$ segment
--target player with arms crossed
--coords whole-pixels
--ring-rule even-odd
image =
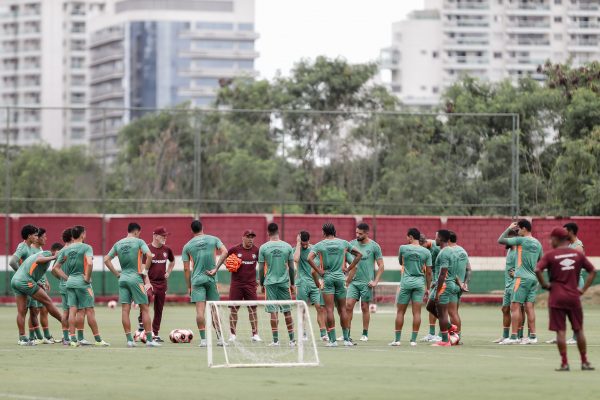
[[[136,347],[131,331],[131,324],[130,315],[132,302],[139,305],[146,334],[146,347],[157,347],[161,345],[152,339],[151,321],[149,313],[147,290],[151,288],[147,275],[152,259],[152,254],[144,241],[139,238],[141,231],[141,226],[134,222],[128,224],[128,235],[114,244],[108,255],[104,256],[104,262],[108,269],[119,278],[119,301],[122,307],[122,322],[127,342],[127,347]],[[112,261],[117,256],[121,267],[121,274],[114,268]],[[145,255],[146,262],[142,265],[142,259]]]
[[[222,255],[217,263],[217,271],[226,262],[231,273],[231,280],[229,296],[229,301],[254,301],[258,300],[257,293],[257,288],[256,269],[258,258],[259,249],[254,245],[254,240],[257,234],[251,229],[246,229],[243,234],[241,243],[229,249],[226,255]],[[248,306],[248,312],[252,333],[251,342],[263,342],[258,333],[257,306]],[[236,339],[239,306],[230,306],[230,334],[229,341],[233,343]],[[230,269],[230,265],[235,265],[236,269]]]
[[[532,237],[531,232],[532,228],[531,223],[527,220],[523,219],[513,223],[502,233],[497,242],[506,245],[515,245],[517,248],[517,265],[515,273],[515,280],[512,299],[511,300],[511,315],[512,329],[511,336],[504,340],[500,343],[506,345],[521,343],[519,344],[535,344],[538,342],[536,334],[535,315],[535,302],[538,282],[535,275],[535,266],[542,256],[542,247],[538,240]],[[518,336],[518,331],[524,320],[521,307],[524,303],[530,333],[528,338],[523,338],[519,343]],[[510,231],[518,229],[518,237],[508,237]]]
[[[410,346],[417,346],[416,341],[421,322],[421,309],[423,300],[429,296],[428,289],[430,287],[432,278],[432,261],[431,252],[427,249],[421,246],[419,242],[421,235],[417,228],[410,228],[407,233],[408,244],[399,246],[399,260],[402,275],[400,284],[400,288],[396,300],[397,308],[395,324],[395,340],[388,345],[393,346],[401,346],[401,332],[403,327],[405,314],[409,303],[412,303],[412,311],[413,317],[412,330],[410,342]]]
[[[346,280],[347,284],[346,313],[348,320],[348,329],[350,330],[353,316],[353,312],[356,302],[361,300],[362,323],[363,327],[362,335],[360,340],[364,342],[368,341],[368,332],[370,321],[370,310],[369,306],[373,296],[373,290],[378,284],[384,271],[384,265],[382,253],[380,246],[373,240],[369,236],[369,225],[363,222],[357,225],[356,230],[356,239],[349,243],[362,254],[361,260],[358,264],[357,267],[350,272]],[[348,333],[349,340],[352,342],[350,332]],[[377,265],[377,272],[375,275],[375,265]]]
[[[15,292],[17,308],[17,325],[19,333],[19,338],[18,345],[25,346],[31,346],[37,344],[25,335],[25,319],[27,311],[27,305],[28,297],[31,297],[45,306],[50,314],[61,323],[62,316],[57,307],[53,304],[51,299],[43,288],[37,284],[43,275],[44,276],[52,261],[56,258],[56,254],[62,247],[61,243],[56,243],[51,246],[51,251],[45,251],[29,256],[22,262],[11,280],[11,287]]]
[[[336,231],[333,223],[325,223],[322,227],[323,235],[324,239],[312,247],[308,257],[308,261],[312,268],[320,275],[324,277],[324,285],[323,294],[326,310],[326,321],[329,339],[328,347],[337,347],[335,331],[335,324],[334,307],[337,306],[343,332],[344,346],[351,346],[355,345],[349,339],[349,327],[346,309],[346,302],[345,273],[355,268],[362,258],[362,254],[353,246],[348,242],[344,240],[336,238]],[[348,251],[355,257],[350,264],[347,269],[345,268],[346,254]],[[320,261],[318,267],[314,261],[318,255]]]
[[[202,223],[198,220],[194,220],[191,224],[191,229],[194,236],[183,248],[182,255],[185,279],[190,297],[190,302],[195,303],[196,313],[196,321],[200,336],[200,342],[199,347],[207,347],[206,334],[206,323],[205,314],[207,301],[218,301],[220,297],[217,287],[216,278],[217,270],[215,256],[215,252],[219,251],[221,257],[226,256],[227,249],[219,238],[204,233]],[[220,334],[220,328],[216,321],[216,315],[213,314],[214,317],[212,321],[217,333],[217,343],[220,347],[224,345],[223,339]],[[193,262],[193,271],[190,271],[190,262]]]
[[[583,328],[583,312],[580,297],[591,285],[597,273],[593,266],[583,253],[569,247],[568,232],[563,228],[555,228],[550,235],[553,249],[549,252],[537,263],[536,274],[538,280],[542,287],[550,292],[548,304],[549,310],[549,330],[557,332],[557,345],[561,358],[561,365],[556,371],[570,371],[567,355],[566,330],[566,319],[568,318],[574,331],[581,360],[581,367],[585,372],[594,370],[587,358],[587,346]],[[589,273],[583,287],[578,286],[581,269],[585,269]],[[547,283],[543,274],[544,270],[547,270],[551,282]]]
[[[310,239],[310,234],[306,231],[301,231],[297,237],[297,242],[294,254],[294,262],[297,266],[298,276],[296,280],[297,292],[297,300],[301,300],[310,305],[314,305],[317,315],[317,320],[320,331],[321,340],[325,341],[329,341],[325,323],[325,304],[321,290],[322,284],[316,271],[312,269],[308,261],[308,256],[311,250]]]
[[[267,228],[269,241],[260,247],[258,259],[260,284],[266,294],[266,300],[291,300],[291,295],[294,291],[294,260],[292,247],[287,243],[279,239],[279,230],[278,225],[274,223],[270,223]],[[283,312],[289,338],[289,344],[291,348],[295,345],[293,321],[291,313],[291,309],[289,305],[267,305],[266,310],[270,314],[273,342],[268,346],[279,346],[278,325],[278,315],[279,311]]]
[[[450,322],[448,311],[449,303],[458,303],[458,294],[460,289],[456,283],[456,273],[457,265],[454,250],[448,247],[448,243],[450,238],[450,232],[447,230],[439,230],[436,236],[436,243],[441,249],[436,258],[435,268],[439,273],[433,286],[434,288],[427,305],[427,310],[433,314],[438,319],[441,335],[441,341],[435,343],[431,346],[438,346],[442,347],[451,346],[449,334],[456,329]]]
[[[70,346],[75,347],[80,346],[83,339],[83,319],[85,315],[94,337],[96,346],[111,346],[100,337],[94,309],[94,295],[91,284],[91,277],[93,266],[93,250],[91,246],[85,243],[86,232],[84,226],[74,226],[71,230],[73,242],[60,253],[60,257],[53,266],[53,273],[66,282],[66,287],[69,309],[68,323],[70,338]],[[81,327],[81,337],[76,337],[75,332],[77,326]],[[66,265],[63,273],[62,265]]]

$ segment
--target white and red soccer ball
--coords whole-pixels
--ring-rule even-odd
[[[192,331],[191,330],[183,329],[175,329],[170,332],[169,337],[169,338],[172,343],[190,343],[193,339],[194,335]]]
[[[452,346],[455,346],[459,344],[460,340],[460,339],[459,335],[453,332],[449,334],[449,340]]]
[[[147,343],[146,331],[136,331],[134,335],[134,341],[138,342]],[[152,335],[153,340],[155,336],[154,334],[153,334]]]
[[[114,300],[110,300],[107,304],[108,308],[111,309],[115,309],[117,306],[117,302]]]

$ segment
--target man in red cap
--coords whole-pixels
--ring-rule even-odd
[[[567,356],[566,331],[566,318],[568,318],[574,331],[581,358],[581,368],[585,371],[595,370],[588,361],[586,353],[586,340],[583,329],[583,312],[580,297],[591,285],[596,275],[594,267],[582,252],[569,248],[569,234],[564,228],[555,228],[550,235],[550,240],[553,250],[544,255],[537,265],[536,270],[537,279],[542,287],[550,292],[548,304],[549,310],[549,329],[557,333],[557,344],[561,359],[561,366],[556,371],[570,371]],[[583,287],[579,287],[578,283],[581,269],[585,269],[589,273]],[[543,273],[544,269],[548,271],[551,282],[547,283]]]
[[[154,303],[154,316],[152,320],[152,328],[154,336],[154,340],[158,342],[163,342],[159,335],[160,328],[167,289],[167,280],[175,265],[175,259],[172,250],[166,246],[166,241],[169,234],[163,226],[153,229],[153,241],[147,245],[152,253],[152,260],[148,275],[152,288],[148,292],[149,301]],[[143,327],[140,312],[139,321],[139,330],[142,331]],[[145,263],[145,255],[143,261]]]
[[[235,255],[241,262],[238,269],[231,272],[231,282],[229,296],[229,300],[234,301],[240,301],[244,300],[253,301],[257,301],[257,284],[256,271],[259,249],[254,245],[255,233],[251,228],[244,231],[241,243],[229,249],[227,255],[221,256],[217,264],[216,269],[217,271],[229,256]],[[252,332],[251,340],[254,342],[261,342],[262,340],[258,334],[257,313],[256,305],[248,307],[249,316]],[[230,307],[231,312],[230,321],[230,336],[229,341],[235,341],[239,306],[235,307]]]

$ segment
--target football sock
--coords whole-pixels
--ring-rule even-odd
[[[77,337],[73,334],[74,335],[70,335],[70,341],[73,342],[77,342]]]
[[[433,336],[435,335],[435,324],[430,324],[429,327],[429,334]]]
[[[560,353],[561,357],[561,365],[567,365],[568,363],[567,354],[566,352],[562,353],[562,352]]]
[[[63,338],[65,341],[69,341],[69,332],[70,331],[66,330],[61,331],[63,332]]]
[[[84,331],[79,329],[77,331],[77,337],[78,341],[80,341],[84,340]]]
[[[295,331],[291,330],[287,332],[289,333],[288,334],[290,341],[294,340],[294,332]]]
[[[532,339],[536,339],[537,337],[536,333],[529,333],[529,338]]]
[[[41,330],[39,326],[38,326],[36,327],[35,328],[35,334],[37,338],[38,339],[40,340],[44,338]]]
[[[200,328],[199,333],[201,340],[204,340],[206,336],[205,331],[204,329],[201,329]]]
[[[416,342],[418,333],[417,331],[413,331],[411,334],[411,337],[410,342]]]
[[[46,339],[49,339],[53,336],[50,333],[49,329],[50,328],[46,327],[41,328],[43,329],[43,334]]]
[[[517,333],[512,333],[510,337],[511,340],[517,340],[518,338]]]
[[[276,343],[278,342],[278,332],[277,330],[273,330],[272,332],[273,342]]]
[[[146,332],[146,337],[147,343],[151,342],[153,340],[152,336],[152,332]]]
[[[329,339],[331,343],[336,342],[336,335],[335,328],[333,328],[328,331],[328,333]]]
[[[325,329],[320,329],[320,336],[322,337],[327,335],[327,330]]]
[[[447,331],[443,331],[441,332],[442,342],[448,343],[446,342],[449,342],[448,332]]]
[[[19,340],[21,341],[25,341],[25,342],[29,340],[27,337],[28,336],[22,335],[20,337],[19,335]]]
[[[133,338],[131,333],[129,332],[130,333],[126,333],[126,338],[128,342],[133,342]]]
[[[364,336],[368,336],[368,329],[363,329],[362,335]]]
[[[395,340],[396,342],[400,342],[401,340],[401,331],[395,331]]]
[[[503,333],[502,337],[504,338],[508,338],[509,336],[509,332],[510,328],[508,327],[504,327],[503,329]]]
[[[348,341],[349,339],[349,329],[345,328],[347,329],[342,329],[343,333],[343,337],[345,341]]]
[[[34,329],[30,329],[29,332],[29,340],[35,340],[36,338],[35,334],[35,330]]]
[[[522,327],[520,327],[517,333],[518,334],[518,338],[520,339],[523,338],[523,332],[524,328]]]

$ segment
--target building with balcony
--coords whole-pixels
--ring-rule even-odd
[[[0,141],[5,142],[7,134],[12,145],[25,145],[45,143],[57,148],[87,143],[88,136],[87,121],[87,111],[83,109],[64,111],[59,107],[86,107],[88,98],[88,50],[87,27],[92,16],[103,11],[104,2],[99,0],[55,0],[51,1],[19,0],[0,0]],[[56,108],[40,110],[41,106]]]
[[[596,0],[425,0],[425,10],[412,12],[406,20],[392,24],[392,45],[381,52],[381,68],[388,73],[388,79],[391,90],[407,105],[419,106],[436,104],[442,91],[461,76],[467,74],[484,80],[495,81],[507,78],[517,79],[526,75],[542,79],[536,72],[537,67],[546,61],[561,62],[571,60],[575,67],[600,58],[600,3]]]
[[[254,78],[257,74],[254,63],[258,55],[255,49],[255,42],[258,37],[254,27],[254,0],[226,0],[198,1],[176,0],[135,0],[116,1],[107,1],[106,13],[90,23],[90,90],[89,105],[94,109],[90,114],[91,148],[103,151],[105,145],[109,160],[115,156],[117,134],[121,127],[144,114],[143,109],[165,108],[188,102],[197,107],[208,107],[214,101],[222,79],[241,77]]]

